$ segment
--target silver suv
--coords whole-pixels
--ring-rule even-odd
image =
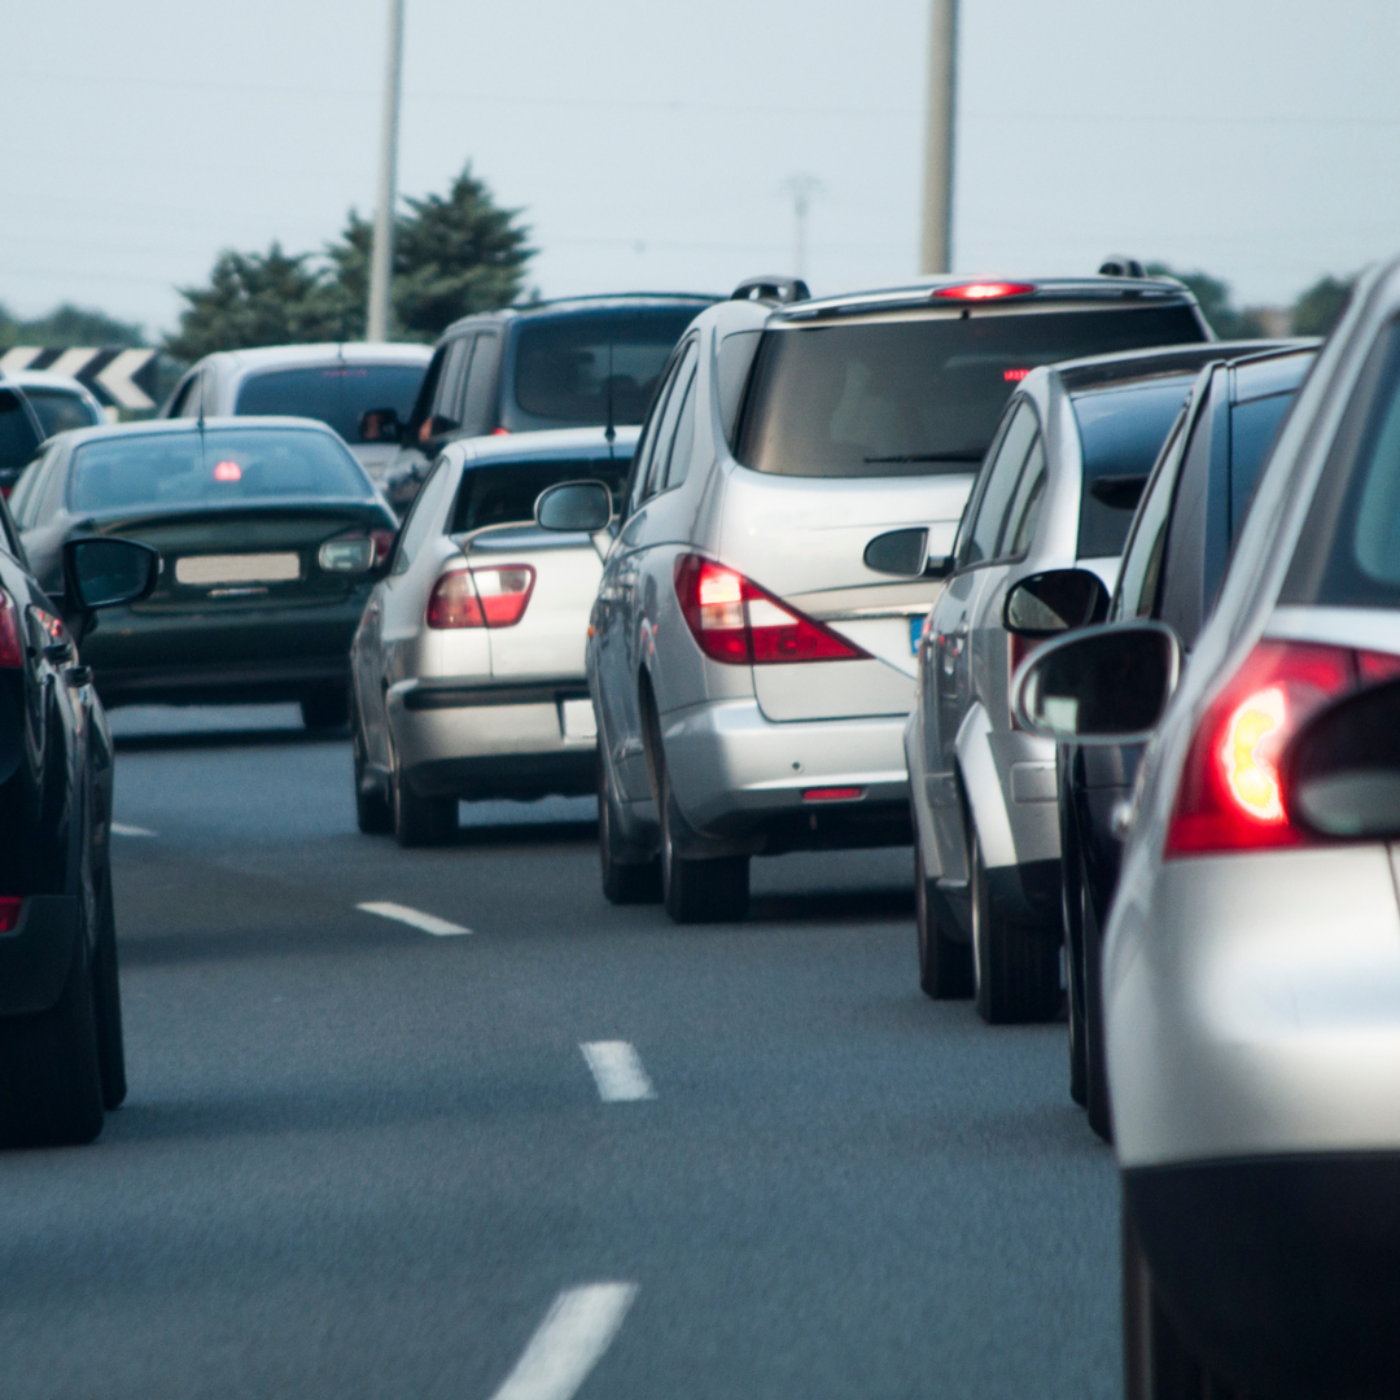
[[[820,301],[801,299],[798,284],[749,284],[697,317],[672,355],[645,425],[593,613],[587,665],[600,733],[600,831],[605,893],[616,902],[655,897],[658,871],[666,908],[677,922],[740,918],[747,907],[749,857],[801,849],[890,845],[909,841],[908,791],[901,731],[915,695],[916,647],[974,477],[1009,392],[1032,367],[1088,353],[1210,338],[1189,293],[1176,282],[1100,277],[1076,281],[955,283],[950,279]],[[548,492],[537,509],[542,525],[550,514]]]

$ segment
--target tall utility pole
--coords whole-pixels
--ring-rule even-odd
[[[931,33],[924,183],[924,198],[919,271],[925,276],[951,271],[952,198],[954,169],[958,26],[958,0],[931,0]]]
[[[372,248],[366,339],[372,342],[387,340],[391,333],[391,300],[396,189],[396,167],[400,97],[403,24],[403,0],[389,0],[386,64],[383,98],[378,188]]]
[[[793,275],[799,279],[805,279],[807,272],[807,220],[812,196],[820,192],[823,183],[811,174],[800,173],[792,176],[785,182],[785,187],[792,197],[794,210],[794,240]]]

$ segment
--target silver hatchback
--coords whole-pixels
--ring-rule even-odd
[[[673,354],[642,435],[593,615],[587,666],[600,729],[603,889],[615,901],[654,897],[658,876],[668,912],[679,921],[739,918],[747,907],[749,857],[793,850],[902,844],[910,838],[902,727],[914,698],[917,643],[972,483],[1008,394],[1032,367],[1098,351],[1209,338],[1191,296],[1176,282],[1100,277],[1071,282],[935,282],[821,301],[795,299],[793,286],[750,287],[698,316]]]

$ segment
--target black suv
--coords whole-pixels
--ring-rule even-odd
[[[685,294],[622,294],[536,303],[462,318],[447,329],[436,348],[408,423],[399,425],[391,410],[378,411],[378,433],[398,433],[402,444],[398,461],[388,471],[385,486],[391,503],[402,512],[415,496],[433,459],[448,441],[464,437],[587,426],[640,424],[669,355],[687,325],[717,297]]]

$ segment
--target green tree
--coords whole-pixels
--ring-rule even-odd
[[[1356,278],[1339,279],[1329,276],[1325,276],[1302,293],[1294,305],[1292,315],[1292,328],[1295,334],[1325,336],[1333,329],[1345,309]]]
[[[1256,338],[1265,333],[1257,317],[1251,312],[1238,309],[1233,305],[1231,289],[1227,283],[1202,271],[1180,272],[1163,263],[1149,263],[1146,270],[1149,274],[1171,276],[1182,282],[1193,292],[1207,321],[1221,338],[1227,340]]]
[[[94,346],[141,346],[144,342],[143,328],[137,324],[123,322],[95,309],[78,307],[70,303],[63,303],[43,317],[27,320],[16,318],[0,304],[0,348],[24,345],[47,347]]]

